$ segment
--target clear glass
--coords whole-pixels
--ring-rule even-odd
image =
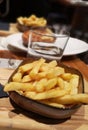
[[[69,37],[69,33],[65,30],[59,30],[57,34],[57,32],[54,28],[48,27],[43,27],[45,28],[39,27],[41,28],[38,28],[30,30],[29,37],[28,48],[27,57],[31,56],[38,57],[42,57],[48,59],[52,59],[61,60],[62,57],[68,41]]]

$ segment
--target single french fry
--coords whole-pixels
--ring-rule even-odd
[[[46,78],[49,79],[56,77],[55,76],[54,71],[55,70],[51,69],[47,71]]]
[[[57,78],[55,78],[47,80],[46,84],[45,85],[45,91],[49,90],[55,87],[57,83]]]
[[[71,90],[70,94],[77,94],[78,92],[79,79],[79,76],[74,74],[73,74],[71,79],[70,82],[70,83],[72,87],[71,86]]]
[[[60,76],[60,75],[65,73],[65,72],[64,68],[58,66],[54,68],[54,72],[56,76]]]
[[[18,71],[23,73],[29,71],[30,70],[36,65],[37,61],[35,61],[31,63],[28,63],[19,67]]]
[[[49,68],[48,63],[43,63],[40,68],[40,72],[46,72]]]
[[[68,81],[72,78],[72,74],[70,73],[63,73],[61,76],[62,79]]]
[[[34,84],[36,92],[43,92],[45,89],[45,87],[47,80],[46,78],[42,79],[40,81],[36,82],[35,86]]]
[[[66,107],[62,104],[61,104],[54,102],[49,101],[51,100],[40,100],[39,102],[49,105],[55,107],[61,108],[65,108]]]
[[[60,77],[58,77],[57,81],[57,85],[62,89],[64,89],[65,84],[63,79]]]
[[[17,73],[16,72],[12,78],[13,82],[20,82],[22,77],[22,73],[18,72]]]
[[[68,93],[67,91],[58,89],[52,89],[50,90],[39,93],[38,93],[32,98],[35,100],[39,100],[48,99],[52,98],[59,97],[63,96]],[[30,94],[29,97],[30,99]]]
[[[22,81],[23,83],[32,81],[31,77],[28,75],[27,75],[23,76],[23,78],[21,79],[21,83]]]
[[[39,80],[43,78],[47,78],[46,77],[47,72],[38,72],[40,73],[36,74],[35,78],[34,76],[35,80]]]
[[[19,90],[24,91],[33,91],[34,89],[34,87],[32,83],[25,83],[15,82],[11,82],[7,84],[6,84],[4,88],[4,91],[8,92],[9,91],[15,91]]]
[[[36,95],[36,92],[34,91],[26,91],[24,94],[25,97],[33,99]]]
[[[35,79],[35,77],[39,71],[39,70],[41,66],[45,61],[45,59],[41,58],[40,61],[39,59],[37,63],[30,72],[29,74],[32,79]]]
[[[53,102],[64,104],[73,104],[80,103],[84,103],[88,104],[88,94],[85,94],[81,93],[79,94],[67,95],[61,96],[63,97],[55,98],[51,99],[52,103]]]
[[[69,83],[70,82],[64,81],[64,90],[68,91],[69,94],[72,88],[71,84]]]

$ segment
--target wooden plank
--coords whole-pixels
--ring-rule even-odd
[[[5,37],[14,33],[11,32],[0,30],[0,36],[4,36]]]
[[[0,69],[0,83],[4,85],[8,80],[10,76],[14,70],[14,69],[1,68]]]

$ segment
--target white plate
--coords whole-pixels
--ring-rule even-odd
[[[15,34],[14,34],[7,36],[6,41],[8,44],[9,45],[12,47],[14,47],[22,51],[25,51],[26,53],[27,49],[23,44],[22,37],[22,33],[17,33]]]
[[[67,56],[79,54],[84,52],[88,50],[88,44],[85,42],[81,40],[74,38],[70,37],[68,41],[67,45],[64,52],[64,56]],[[22,37],[22,33],[16,33],[18,34],[13,34],[9,36],[6,38],[6,42],[13,47],[14,47],[22,51],[27,51],[27,49],[23,44]]]

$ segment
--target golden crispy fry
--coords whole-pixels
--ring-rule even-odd
[[[6,83],[4,90],[4,91],[8,92],[6,91],[15,91],[19,90],[24,91],[33,91],[34,89],[34,87],[32,83],[25,83],[15,82],[11,82],[7,84]]]
[[[70,94],[77,94],[78,92],[79,79],[79,76],[74,74],[73,74],[71,79],[70,82],[71,86],[72,86]]]
[[[65,84],[63,79],[60,77],[58,77],[57,81],[57,85],[62,89],[64,89]]]
[[[51,106],[60,108],[64,108],[66,107],[62,104],[57,103],[53,102],[52,102],[49,100],[40,100],[42,101],[38,101],[40,102]]]
[[[63,74],[64,72],[65,74],[65,72],[64,68],[58,66],[54,68],[55,74],[57,76],[59,76]]]
[[[36,93],[37,92],[43,92],[45,89],[46,84],[47,80],[48,79],[41,79],[40,81],[36,82],[34,86],[35,86]]]
[[[39,80],[43,78],[47,78],[46,77],[47,72],[38,72],[40,73],[36,74],[35,80]]]
[[[68,91],[70,94],[70,92],[72,88],[71,84],[69,82],[65,81],[64,82],[64,90]]]
[[[22,73],[18,72],[17,73],[16,72],[12,78],[13,82],[20,82],[22,77]]]
[[[48,63],[43,63],[40,68],[40,72],[46,72],[49,68],[49,67]]]
[[[61,97],[57,98],[54,98],[50,100],[53,102],[64,104],[73,104],[80,103],[84,103],[88,104],[88,94],[85,94],[81,93],[79,94],[69,95],[65,95]]]
[[[64,108],[66,107],[62,104],[50,102],[47,102],[46,104],[51,106],[60,108]]]
[[[34,61],[34,62],[23,65],[19,67],[18,71],[23,73],[28,71],[29,72],[37,63],[37,61]]]
[[[47,71],[46,77],[49,79],[54,78],[64,73],[64,68],[59,67],[55,67],[50,69]]]
[[[46,82],[45,86],[45,90],[49,90],[53,88],[57,85],[57,78],[52,78],[54,79],[50,79]]]
[[[49,69],[47,72],[46,77],[47,79],[51,79],[56,77],[55,73],[53,72],[55,72],[54,69]]]
[[[23,83],[28,82],[32,81],[31,77],[28,75],[27,75],[23,76],[23,78],[21,80],[21,82],[25,82]]]
[[[36,95],[36,92],[34,91],[26,91],[24,94],[25,97],[33,99]]]
[[[68,93],[68,92],[64,90],[56,89],[55,88],[53,89],[39,93],[38,93],[31,99],[38,100],[48,99],[52,98],[59,97],[63,96]],[[30,98],[30,95],[28,95],[26,96]]]
[[[62,79],[65,80],[69,81],[72,77],[72,74],[70,73],[63,73],[61,76]]]
[[[49,61],[48,66],[51,68],[58,66],[57,65],[57,64],[56,60],[54,60],[50,62]]]
[[[39,70],[41,66],[45,61],[42,57],[33,68],[30,72],[30,77],[33,79],[35,79],[36,76],[39,71]]]

